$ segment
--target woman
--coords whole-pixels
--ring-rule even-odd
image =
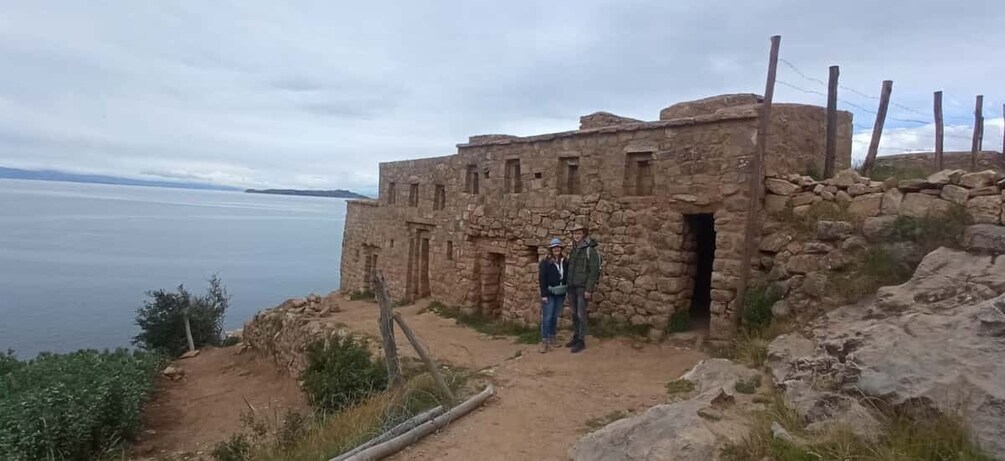
[[[548,351],[550,346],[555,344],[558,319],[564,304],[567,282],[568,262],[563,253],[562,243],[560,239],[554,237],[549,244],[549,253],[539,264],[539,280],[542,306],[541,313],[541,343],[539,352],[544,353]]]

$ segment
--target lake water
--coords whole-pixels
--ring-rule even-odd
[[[209,277],[218,273],[233,298],[224,324],[227,329],[239,328],[259,310],[280,304],[285,299],[314,292],[323,295],[338,287],[341,244],[346,202],[341,199],[251,194],[240,192],[208,191],[12,180],[0,180],[0,350],[14,349],[20,358],[29,358],[41,351],[66,352],[82,348],[111,348],[128,345],[137,331],[133,319],[148,290],[171,289],[183,283],[192,293],[203,294]]]

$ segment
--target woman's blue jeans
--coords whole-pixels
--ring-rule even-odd
[[[555,338],[557,331],[558,319],[560,316],[564,305],[565,295],[549,295],[547,297],[547,302],[542,302],[541,317],[541,330],[540,334],[542,340]]]

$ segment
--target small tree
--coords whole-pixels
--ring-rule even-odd
[[[186,312],[189,318],[194,345],[198,347],[219,345],[223,339],[223,319],[229,304],[230,297],[219,278],[215,274],[209,281],[209,288],[204,296],[194,296],[181,285],[173,292],[162,290],[147,292],[148,299],[137,311],[136,323],[141,329],[141,333],[133,338],[133,343],[148,350],[155,350],[176,357],[184,353],[187,347],[184,319]]]

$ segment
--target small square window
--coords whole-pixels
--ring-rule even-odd
[[[446,254],[447,260],[453,260],[454,258],[453,242],[451,241],[447,241],[446,246]]]

